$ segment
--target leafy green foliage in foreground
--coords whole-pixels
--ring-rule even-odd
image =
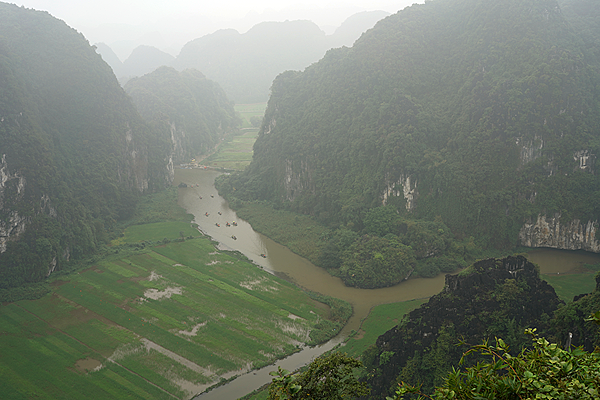
[[[437,389],[431,397],[424,396],[431,399],[597,399],[600,393],[600,352],[587,353],[580,348],[563,350],[558,344],[548,342],[545,338],[537,337],[534,329],[528,329],[526,333],[532,336],[533,348],[525,350],[515,357],[510,355],[508,345],[501,339],[496,339],[496,346],[484,342],[482,345],[475,346],[464,355],[462,360],[472,352],[493,358],[490,362],[482,362],[463,371],[453,370],[448,376],[445,384]],[[406,394],[413,393],[421,394],[419,388],[401,383],[394,399],[402,399]],[[600,318],[600,313],[596,313],[595,318]]]
[[[308,399],[336,400],[346,397],[357,397],[369,394],[365,381],[360,383],[354,374],[355,370],[362,367],[362,362],[339,352],[335,352],[318,358],[309,364],[305,371],[298,374],[291,374],[279,367],[278,371],[270,372],[274,377],[269,389],[269,400]]]

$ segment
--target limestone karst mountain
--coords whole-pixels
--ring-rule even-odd
[[[327,225],[363,230],[366,212],[384,204],[393,206],[408,218],[443,221],[457,238],[473,237],[479,245],[506,248],[519,244],[600,251],[600,244],[596,232],[600,218],[598,164],[600,122],[597,45],[592,20],[584,17],[598,12],[598,3],[581,0],[567,1],[570,12],[561,12],[561,4],[553,0],[504,0],[492,2],[477,0],[438,0],[414,5],[384,19],[358,39],[352,48],[333,49],[320,61],[301,72],[284,72],[274,82],[262,129],[254,149],[254,159],[247,172],[233,177],[222,187],[223,193],[235,186],[237,198],[268,200],[276,205],[312,215]]]
[[[190,69],[180,72],[170,67],[161,67],[153,72],[138,78],[130,79],[125,86],[125,90],[131,97],[142,117],[157,131],[170,138],[173,146],[173,159],[175,163],[186,162],[199,155],[208,153],[220,142],[224,134],[230,132],[236,125],[235,113],[232,102],[228,100],[222,88],[216,83],[207,79],[203,74],[196,70]]]
[[[0,289],[41,280],[70,261],[93,253],[110,239],[120,221],[132,215],[139,194],[165,188],[173,179],[173,157],[184,152],[190,154],[214,145],[216,139],[206,132],[223,132],[233,125],[233,109],[217,84],[208,83],[204,86],[189,81],[179,86],[193,94],[196,105],[203,108],[202,127],[184,125],[190,138],[195,136],[197,128],[199,138],[192,143],[175,143],[170,131],[160,130],[143,120],[130,98],[119,84],[112,70],[82,35],[47,13],[0,2]],[[177,95],[165,101],[179,102]],[[227,109],[224,116],[218,101]]]

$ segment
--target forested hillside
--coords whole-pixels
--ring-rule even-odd
[[[232,103],[227,98],[222,88],[217,84],[205,78],[203,74],[196,70],[190,69],[181,72],[169,67],[162,67],[149,74],[130,80],[125,86],[125,91],[130,95],[140,114],[151,126],[165,138],[169,138],[172,144],[173,162],[178,163],[187,161],[201,154],[205,154],[219,143],[223,135],[228,132],[236,126],[235,112]]]
[[[168,169],[169,149],[146,125],[106,64],[82,35],[48,14],[0,2],[0,289],[41,280],[70,261],[92,253],[108,240],[118,221],[131,216],[140,193],[164,188],[172,180],[172,170]]]
[[[513,355],[518,354],[522,348],[531,347],[530,340],[525,333],[526,328],[535,328],[538,334],[554,343],[582,346],[585,351],[592,352],[600,343],[597,326],[589,320],[589,316],[597,312],[600,306],[600,276],[596,277],[597,287],[593,293],[579,296],[573,302],[566,305],[558,298],[551,285],[539,278],[536,266],[520,255],[503,259],[488,259],[477,262],[457,275],[447,275],[445,289],[422,306],[406,315],[398,325],[379,337],[375,343],[362,356],[368,371],[368,381],[372,390],[370,399],[382,399],[391,394],[400,382],[421,386],[424,392],[431,393],[433,387],[442,385],[453,367],[457,369],[462,356],[469,348],[495,338],[501,338],[509,345]],[[473,365],[484,358],[472,356],[467,359],[467,365]]]
[[[312,215],[322,223],[360,233],[374,234],[370,220],[374,210],[386,204],[399,212],[398,226],[386,226],[379,234],[405,243],[407,221],[437,221],[438,227],[429,230],[431,239],[445,235],[444,226],[448,227],[456,240],[474,243],[483,248],[511,248],[517,244],[600,251],[600,245],[595,235],[600,215],[598,166],[595,160],[600,148],[600,83],[596,21],[599,3],[582,0],[565,1],[565,13],[555,0],[437,0],[410,7],[382,20],[358,40],[352,48],[331,49],[323,59],[302,72],[289,71],[279,75],[272,85],[272,92],[250,168],[222,183],[220,191],[243,200],[266,200],[277,206]],[[447,248],[425,256],[444,254]]]
[[[372,391],[373,398],[384,398],[401,381],[413,384],[423,384],[426,391],[442,384],[452,366],[456,367],[462,355],[469,347],[490,338],[501,337],[517,351],[530,340],[524,335],[525,328],[536,328],[544,335],[548,334],[550,326],[549,321],[553,314],[561,303],[551,286],[539,278],[535,266],[523,257],[509,257],[505,259],[489,259],[478,262],[457,276],[446,275],[446,286],[442,292],[434,296],[424,305],[408,314],[399,325],[378,338],[376,344],[366,351],[363,358],[369,372],[369,381]],[[458,346],[458,340],[465,340],[466,345]]]

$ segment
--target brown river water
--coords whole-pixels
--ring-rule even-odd
[[[333,277],[320,268],[261,234],[254,231],[248,223],[238,218],[214,187],[214,179],[222,173],[213,170],[195,169],[177,169],[175,176],[175,184],[186,183],[188,187],[179,189],[179,204],[189,213],[194,215],[194,222],[198,224],[200,230],[220,243],[219,248],[226,250],[238,250],[255,263],[267,271],[293,282],[306,289],[345,300],[352,304],[354,311],[353,315],[337,337],[322,346],[304,350],[276,363],[275,365],[243,375],[231,382],[207,393],[194,397],[200,400],[218,399],[223,400],[236,399],[270,381],[272,377],[267,374],[276,369],[277,364],[290,371],[308,363],[315,357],[339,344],[354,330],[358,330],[362,321],[373,307],[377,305],[429,297],[440,292],[444,285],[444,274],[430,279],[419,278],[411,279],[392,287],[380,289],[361,289],[346,287],[339,278]],[[528,253],[530,260],[540,265],[543,274],[577,273],[583,264],[600,262],[600,255],[583,252],[573,252],[550,249],[536,249]],[[225,226],[233,221],[237,222],[237,226]]]

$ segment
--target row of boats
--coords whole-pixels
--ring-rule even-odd
[[[229,222],[226,222],[225,226],[228,227],[232,226],[236,226],[238,225],[236,221],[234,221],[230,224]],[[267,255],[265,253],[261,253],[260,256],[264,258],[267,258]],[[231,235],[231,237],[233,240],[237,240],[237,238],[235,235]],[[209,212],[205,212],[205,216],[209,218],[210,214]],[[218,223],[215,223],[215,226],[219,227],[222,226]],[[218,210],[218,215],[222,215],[223,214],[219,211]],[[198,195],[201,200],[203,198],[199,195]],[[211,195],[211,197],[214,197],[214,195]]]
[[[231,225],[236,226],[237,226],[237,223],[235,221],[231,224],[228,222],[227,221],[225,226],[228,227],[233,226]],[[219,223],[216,223],[214,224],[218,227],[222,226]]]

